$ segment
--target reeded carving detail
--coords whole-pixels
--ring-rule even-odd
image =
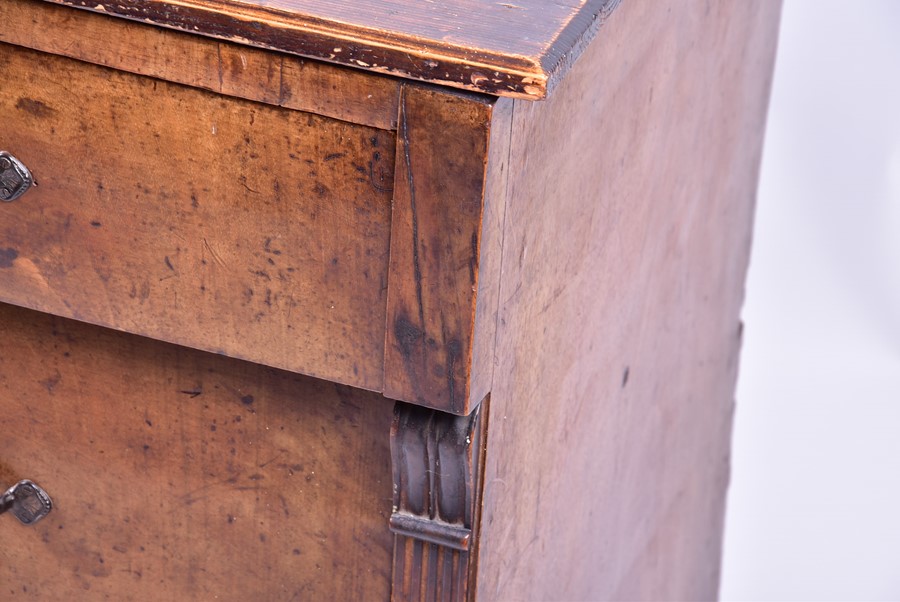
[[[459,416],[397,402],[391,433],[394,491],[394,504],[389,526],[395,535],[392,601],[423,601],[437,600],[460,601],[469,599],[475,539],[481,490],[482,415],[484,403],[470,416]]]

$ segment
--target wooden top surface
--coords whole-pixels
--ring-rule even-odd
[[[620,0],[45,0],[217,37],[374,71],[497,95],[537,99],[545,97],[578,56]]]

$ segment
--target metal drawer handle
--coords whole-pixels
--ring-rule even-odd
[[[47,515],[52,510],[52,502],[49,496],[41,487],[29,480],[22,480],[11,487],[0,496],[0,515],[9,510],[22,524],[29,525],[35,523]]]
[[[35,184],[34,180],[31,173],[23,163],[7,152],[0,150],[0,201],[10,202],[20,197],[31,187]]]

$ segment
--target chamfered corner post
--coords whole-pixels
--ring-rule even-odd
[[[390,527],[394,535],[392,597],[394,601],[470,601],[474,595],[488,405],[492,378],[499,289],[502,227],[505,208],[513,101],[404,82],[399,99],[387,298],[383,394],[396,402],[390,437],[394,495]]]
[[[383,393],[387,397],[462,415],[469,415],[490,390],[499,290],[501,243],[513,101],[415,84],[402,84],[399,99],[386,314]]]

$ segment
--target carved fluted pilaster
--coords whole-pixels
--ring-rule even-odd
[[[472,581],[476,535],[481,489],[482,417],[484,404],[470,416],[458,416],[397,402],[391,434],[394,489],[394,503],[390,526],[395,535],[392,600],[396,601],[460,601],[472,599]]]

